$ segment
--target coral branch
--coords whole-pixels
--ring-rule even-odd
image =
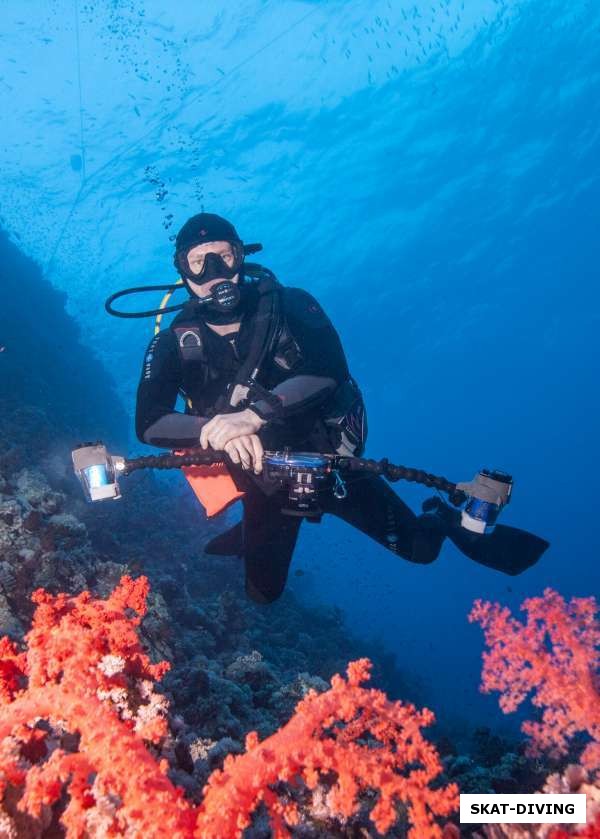
[[[418,711],[411,705],[389,701],[383,692],[359,686],[369,677],[370,661],[363,659],[348,665],[348,681],[334,675],[331,689],[322,694],[311,691],[298,705],[291,721],[260,745],[253,733],[247,739],[247,754],[226,759],[223,771],[213,773],[205,789],[205,798],[199,814],[196,836],[211,839],[224,836],[239,836],[250,820],[242,814],[251,814],[262,799],[272,811],[275,802],[265,797],[266,788],[278,780],[296,780],[301,777],[309,788],[316,788],[320,774],[335,772],[338,780],[329,795],[331,812],[346,818],[358,811],[358,794],[369,789],[378,791],[379,798],[370,816],[379,831],[386,832],[397,819],[395,804],[404,803],[411,826],[408,836],[421,838],[442,836],[434,816],[447,815],[457,808],[458,791],[455,785],[433,790],[428,786],[442,770],[436,750],[422,737],[421,728],[434,722],[433,714],[429,710]],[[281,826],[276,834],[282,838],[290,834]],[[281,815],[278,808],[272,815]]]
[[[565,754],[574,735],[583,731],[591,739],[581,757],[582,764],[591,771],[600,768],[600,695],[598,677],[600,658],[600,626],[596,616],[598,608],[594,598],[574,598],[568,603],[556,592],[546,588],[542,597],[530,598],[521,607],[528,614],[525,625],[514,618],[508,609],[488,602],[476,601],[468,619],[482,624],[489,651],[483,654],[482,688],[483,692],[500,691],[500,706],[505,713],[513,712],[529,695],[534,705],[543,709],[540,722],[524,722],[522,729],[530,738],[529,753],[535,756],[545,751],[555,758]]]

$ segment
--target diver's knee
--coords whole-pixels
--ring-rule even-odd
[[[281,586],[272,586],[266,585],[258,587],[249,580],[247,578],[245,588],[247,596],[255,603],[263,605],[267,605],[274,602],[282,595],[285,585]]]

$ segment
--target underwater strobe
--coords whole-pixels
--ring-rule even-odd
[[[475,533],[487,533],[492,532],[502,508],[510,501],[513,483],[512,477],[502,471],[482,469],[475,477],[471,483],[458,483],[456,488],[467,495],[466,505],[461,515],[461,523],[462,527]]]
[[[72,451],[72,456],[74,471],[82,486],[86,499],[91,502],[119,498],[121,495],[117,479],[118,473],[125,473],[125,461],[123,457],[109,455],[106,448],[101,442],[96,443],[86,443]]]
[[[331,492],[341,501],[348,495],[347,483],[362,473],[369,472],[382,475],[390,481],[405,480],[418,483],[447,493],[455,508],[465,504],[461,517],[461,526],[472,533],[481,534],[492,532],[501,511],[510,499],[512,488],[512,477],[502,472],[484,469],[479,472],[472,481],[456,484],[421,470],[391,464],[387,459],[378,461],[326,453],[304,453],[285,450],[281,452],[265,452],[263,462],[263,480],[268,491],[282,489],[288,492],[287,514],[318,520],[321,514],[318,499],[322,493]],[[101,442],[83,444],[72,452],[73,466],[88,502],[120,498],[119,478],[139,469],[150,468],[169,469],[227,461],[222,452],[192,448],[183,454],[168,453],[131,459],[110,455]]]

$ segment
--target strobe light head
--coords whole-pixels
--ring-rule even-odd
[[[511,476],[499,470],[482,469],[471,482],[457,484],[457,489],[461,490],[467,494],[466,505],[461,515],[461,525],[466,529],[476,533],[491,533],[496,523],[498,516],[503,508],[510,500],[513,484],[513,480]]]
[[[117,456],[111,456],[101,442],[95,443],[85,443],[73,450],[72,456],[74,471],[82,486],[87,501],[91,502],[121,498],[118,482],[118,476],[124,472],[125,466],[124,458]]]

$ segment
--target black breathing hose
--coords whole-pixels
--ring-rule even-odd
[[[112,303],[119,298],[126,296],[145,292],[162,290],[172,292],[179,288],[185,288],[181,283],[170,283],[172,284],[144,286],[128,288],[114,293],[109,296],[105,302],[105,308],[108,313],[114,316],[122,318],[143,318],[159,314],[163,314],[180,310],[184,307],[185,303],[163,308],[159,308],[140,312],[123,312],[113,308]]]
[[[185,283],[180,280],[170,284],[148,285],[128,288],[113,293],[105,301],[105,310],[113,316],[123,318],[142,318],[174,312],[183,309],[187,302],[167,307],[161,306],[155,309],[138,312],[128,312],[117,310],[112,305],[116,300],[129,295],[158,291],[166,291],[172,293],[181,288],[186,289]],[[243,263],[243,275],[259,279],[265,272],[271,273],[258,263]],[[247,255],[259,252],[263,246],[259,244],[244,245],[244,253]],[[166,298],[170,297],[169,293]]]

